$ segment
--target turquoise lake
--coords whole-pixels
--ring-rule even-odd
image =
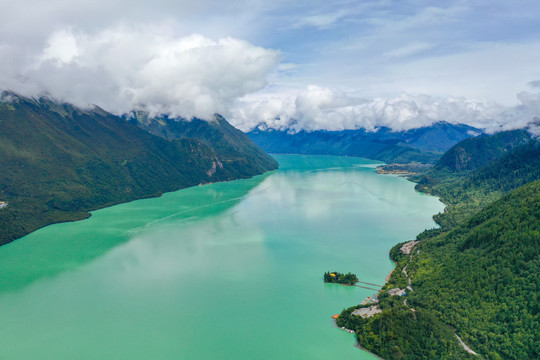
[[[355,336],[335,327],[331,316],[373,294],[372,290],[322,283],[324,271],[354,272],[363,281],[382,285],[393,266],[388,257],[388,250],[397,243],[413,239],[421,230],[435,226],[431,216],[444,208],[437,198],[415,192],[414,184],[401,177],[376,174],[374,161],[348,157],[276,155],[280,170],[250,179],[200,186],[95,211],[88,220],[49,226],[0,248],[0,360],[155,359],[376,359],[373,355],[355,348]]]

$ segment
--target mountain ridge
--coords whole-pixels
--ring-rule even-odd
[[[357,156],[388,162],[406,163],[410,162],[435,163],[444,151],[464,139],[481,134],[481,130],[462,124],[455,125],[447,122],[438,122],[426,127],[413,129],[402,132],[396,132],[384,127],[378,129],[374,132],[370,132],[364,129],[336,131],[319,130],[310,132],[303,130],[293,134],[285,130],[264,130],[256,129],[247,133],[254,142],[264,150],[270,153],[286,153]]]
[[[99,208],[200,184],[249,177],[277,168],[277,162],[261,151],[257,153],[257,161],[250,160],[252,154],[238,152],[245,157],[239,161],[221,161],[220,146],[212,147],[199,140],[191,138],[179,138],[170,141],[151,134],[100,108],[83,109],[67,104],[61,104],[46,98],[32,99],[8,93],[0,104],[0,201],[8,201],[8,206],[0,209],[0,244],[4,244],[51,223],[78,220],[90,216],[88,212]]]

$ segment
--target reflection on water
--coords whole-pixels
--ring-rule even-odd
[[[141,200],[95,211],[90,219],[73,223],[56,224],[37,231],[11,244],[0,248],[0,292],[23,287],[40,278],[56,275],[64,271],[76,269],[82,265],[101,256],[117,246],[124,243],[145,230],[165,224],[187,221],[207,216],[214,216],[234,206],[247,194],[270,174],[265,174],[254,178],[230,183],[221,183],[208,186],[201,186],[165,194],[161,197]]]
[[[276,156],[281,166],[278,172],[252,179],[198,187],[97,211],[92,218],[81,222],[51,226],[0,250],[3,293],[0,297],[0,358],[13,359],[254,359],[374,359],[371,355],[355,348],[352,336],[333,327],[330,316],[372,294],[369,290],[322,283],[322,273],[331,270],[355,272],[363,282],[381,283],[391,268],[387,253],[392,244],[410,239],[424,228],[434,226],[430,216],[443,208],[435,198],[415,194],[412,184],[401,178],[376,174],[373,169],[375,162],[354,158],[332,157]]]

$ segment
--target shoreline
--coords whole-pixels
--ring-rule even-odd
[[[410,176],[418,175],[417,173],[411,172],[404,172],[400,173],[395,171],[384,169],[385,166],[394,165],[392,164],[387,164],[377,167],[375,171],[377,174],[386,175],[397,175],[400,177],[404,177],[408,181],[415,183],[414,181],[410,180]],[[389,282],[391,277],[398,266],[398,262],[391,258],[390,250],[394,247],[401,242],[397,242],[388,252],[389,259],[394,263],[394,267],[387,276],[385,280],[385,286]],[[360,343],[358,342],[358,338],[355,333],[355,338],[356,342],[354,346],[374,356],[378,359],[383,360],[387,360],[374,353],[362,347]],[[440,197],[415,189],[416,192],[427,195],[435,197],[442,203],[446,206],[444,208],[442,211],[449,205],[442,201]],[[434,220],[435,224],[440,227],[440,224]],[[334,318],[334,322],[336,322],[337,318],[338,317]],[[396,165],[402,165],[401,163]],[[378,292],[382,291],[382,287],[380,291]],[[352,331],[347,329],[345,330]]]
[[[100,210],[118,205],[130,203],[136,201],[161,197],[165,194],[196,187],[220,183],[224,183],[241,180],[248,180],[258,176],[264,176],[279,170],[279,166],[277,169],[268,170],[262,173],[249,176],[226,180],[219,180],[212,182],[194,184],[166,191],[161,191],[149,194],[144,194],[139,197],[117,201],[110,202],[87,209],[83,210],[66,212],[66,217],[57,221],[53,221],[42,225],[30,231],[26,232],[22,235],[12,239],[7,239],[6,243],[0,238],[0,247],[8,245],[29,235],[39,230],[52,225],[75,222],[89,219],[92,215],[92,212]]]
[[[390,252],[389,250],[388,255],[390,260],[394,263],[394,267],[391,272],[387,275],[385,282],[386,285],[389,281],[393,273],[397,267],[398,265],[397,261],[391,258]]]

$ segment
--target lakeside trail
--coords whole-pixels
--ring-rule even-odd
[[[478,354],[465,344],[462,340],[458,335],[454,333],[454,334],[457,338],[458,339],[461,346],[469,353],[473,355],[478,356]]]
[[[414,291],[411,284],[412,284],[411,280],[406,270],[408,266],[408,263],[402,270],[402,272],[406,277],[408,281],[408,284],[407,289],[411,290],[409,291]],[[412,261],[412,254],[410,254],[409,263]]]

